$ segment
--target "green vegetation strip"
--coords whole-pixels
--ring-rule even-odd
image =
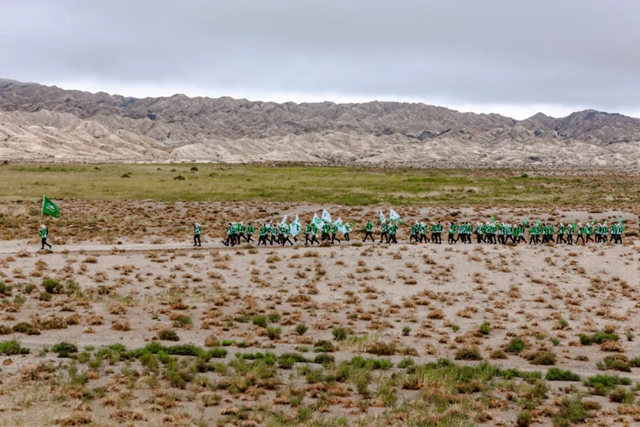
[[[189,164],[169,165],[118,165],[114,164],[96,165],[81,164],[61,165],[9,165],[0,166],[0,200],[14,200],[40,197],[44,194],[53,199],[123,200],[205,201],[209,200],[332,203],[347,205],[393,204],[472,205],[480,204],[511,205],[545,204],[566,205],[581,203],[606,206],[632,204],[640,201],[640,195],[637,189],[638,178],[630,175],[612,174],[599,176],[549,174],[508,170],[457,170],[400,168],[392,169],[282,165],[278,166],[258,165]]]

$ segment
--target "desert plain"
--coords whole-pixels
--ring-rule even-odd
[[[394,425],[401,426],[502,426],[637,425],[640,421],[640,337],[638,214],[639,176],[607,171],[361,169],[299,166],[179,165],[8,165],[0,168],[0,426],[292,426]],[[623,244],[553,245],[409,244],[408,228],[415,221],[486,221],[493,216],[499,221],[541,220],[554,223],[624,220]],[[324,209],[355,224],[350,242],[318,246],[223,246],[224,228],[229,221],[261,223],[299,216],[303,224]],[[398,244],[361,243],[365,221],[374,221],[391,207],[403,217]],[[61,218],[41,218],[40,205],[44,193],[60,206]],[[38,225],[43,222],[49,226],[52,251],[39,251]],[[202,247],[191,247],[193,222],[203,224]]]

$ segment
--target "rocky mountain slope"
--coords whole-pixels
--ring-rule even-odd
[[[599,167],[634,168],[640,166],[640,119],[589,110],[558,119],[540,113],[521,122],[496,114],[462,113],[445,108],[419,104],[388,102],[372,102],[359,104],[251,102],[245,99],[188,97],[183,95],[169,97],[140,99],[102,93],[90,93],[0,79],[0,160],[90,161],[221,161],[229,162],[274,161],[290,161],[390,165],[488,167],[530,166],[553,167]]]

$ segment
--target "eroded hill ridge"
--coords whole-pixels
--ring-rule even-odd
[[[640,119],[590,110],[577,112],[563,118],[553,118],[540,113],[521,121],[495,114],[462,113],[445,108],[416,103],[381,102],[377,101],[357,104],[252,102],[245,99],[188,97],[184,95],[141,99],[103,93],[92,93],[0,79],[0,160],[87,161],[208,161],[237,162],[282,161],[385,165],[482,167],[608,167],[634,169],[640,165]]]

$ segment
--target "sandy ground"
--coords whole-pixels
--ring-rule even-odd
[[[227,409],[244,405],[277,404],[277,389],[254,395],[221,393],[222,402],[213,406],[203,405],[196,387],[178,391],[178,404],[158,409],[159,391],[141,383],[144,369],[135,362],[126,368],[141,372],[128,392],[121,365],[90,369],[82,364],[78,369],[92,372],[87,387],[107,389],[105,398],[88,399],[74,394],[60,398],[59,383],[25,380],[26,372],[44,364],[67,368],[72,362],[41,351],[61,341],[76,343],[81,351],[88,346],[98,348],[120,342],[130,350],[149,344],[163,328],[177,331],[180,342],[206,347],[207,336],[243,343],[247,348],[229,345],[226,360],[232,360],[235,352],[271,351],[277,355],[325,340],[334,342],[336,361],[348,360],[355,355],[368,353],[375,342],[394,346],[389,358],[394,364],[409,356],[419,363],[454,357],[463,346],[476,346],[485,360],[495,351],[505,347],[513,336],[522,336],[533,350],[551,351],[557,358],[555,366],[579,374],[582,378],[603,373],[595,365],[609,355],[640,356],[640,340],[635,339],[640,319],[638,263],[640,252],[631,241],[622,246],[573,246],[413,245],[341,244],[330,247],[220,248],[215,242],[196,249],[182,243],[105,245],[90,243],[54,247],[54,252],[38,253],[28,241],[4,241],[0,243],[0,281],[14,288],[4,294],[1,324],[10,328],[23,321],[39,328],[39,336],[12,332],[0,338],[7,340],[15,338],[32,352],[26,356],[0,356],[2,388],[0,395],[0,426],[50,425],[82,412],[98,425],[199,425],[212,425],[222,420]],[[352,421],[364,416],[355,406],[358,399],[355,390],[325,411],[334,416],[345,415]],[[617,415],[617,407],[605,396],[591,396],[602,405],[597,419],[612,426],[633,418]],[[54,293],[50,301],[42,300],[42,279],[46,277],[78,283],[71,293]],[[616,331],[621,339],[614,345],[581,345],[578,336],[604,330]],[[490,361],[502,367],[545,372],[548,366],[535,366],[519,355],[508,354],[506,359]],[[249,321],[254,315],[278,313],[272,324],[282,329],[279,337],[270,340],[263,329]],[[488,425],[513,425],[517,410],[510,407],[493,411]],[[139,419],[119,419],[117,412],[125,407],[146,415]],[[548,402],[561,397],[568,382],[553,383]],[[346,327],[350,337],[342,342],[333,340],[332,327]],[[620,373],[634,381],[640,381],[640,371]],[[214,382],[222,378],[214,371],[201,374]],[[487,335],[477,332],[484,321],[491,325]],[[309,327],[303,336],[295,331],[300,322]],[[286,370],[278,374],[284,382],[293,381]],[[550,425],[550,418],[538,416],[539,425]],[[188,315],[190,323],[179,324],[179,317]],[[412,392],[399,389],[399,396],[410,397]],[[580,390],[590,394],[581,383],[572,383]],[[369,415],[382,409],[372,407]],[[35,287],[27,293],[28,283]]]

